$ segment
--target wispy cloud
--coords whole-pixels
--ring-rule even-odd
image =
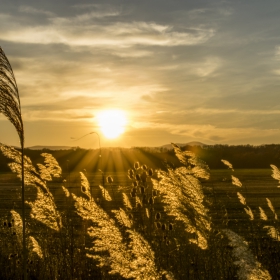
[[[100,18],[108,16],[116,16],[119,12],[101,11],[94,12],[90,12],[76,15],[73,17],[60,17],[54,16],[50,18],[51,23],[46,25],[36,26],[26,26],[16,25],[14,28],[2,29],[0,39],[14,42],[40,44],[66,44],[72,46],[100,46],[127,47],[135,45],[162,46],[170,46],[191,45],[202,44],[211,38],[216,32],[212,29],[203,28],[197,27],[187,28],[183,31],[176,31],[173,26],[158,24],[154,22],[133,21],[131,22],[116,22],[109,24],[102,25],[94,21],[96,18]],[[39,10],[29,7],[22,7],[21,10],[27,13],[41,13],[50,15],[54,14],[45,11]],[[10,21],[16,20],[10,16]]]
[[[55,16],[55,14],[49,11],[45,10],[37,9],[33,7],[29,6],[20,6],[19,8],[19,12],[30,14],[41,15],[45,15],[49,17],[51,17]]]

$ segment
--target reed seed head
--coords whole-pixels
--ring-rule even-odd
[[[137,175],[135,176],[137,181],[140,181],[141,179],[140,175],[139,174],[135,174]]]
[[[134,163],[134,167],[136,170],[140,168],[140,165],[138,161]]]
[[[169,230],[172,231],[173,229],[173,224],[170,223],[169,226]]]
[[[156,219],[159,220],[161,219],[161,215],[158,211],[158,213],[156,213]]]
[[[128,172],[129,177],[130,176],[134,176],[134,170],[133,169],[129,169]]]
[[[107,178],[106,177],[107,183],[112,184],[113,183],[113,179],[112,176],[109,176]]]
[[[141,179],[144,184],[147,180],[147,176],[146,172],[143,172],[141,175]]]
[[[157,229],[161,229],[161,225],[162,226],[160,222],[156,222],[156,225]]]
[[[151,177],[153,174],[153,170],[150,168],[148,171],[148,175]]]
[[[147,166],[144,164],[143,166],[142,164],[142,168],[145,172],[147,170]]]
[[[166,224],[162,224],[162,227],[161,228],[163,231],[166,230]]]

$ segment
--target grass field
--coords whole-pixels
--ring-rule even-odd
[[[227,239],[215,230],[230,229],[244,238],[248,241],[249,247],[265,269],[269,271],[273,279],[280,279],[280,268],[277,261],[280,248],[277,242],[268,236],[263,227],[268,224],[272,224],[277,227],[278,223],[267,204],[266,198],[269,198],[274,206],[276,213],[279,213],[280,199],[280,190],[276,181],[272,178],[270,169],[240,169],[233,172],[227,169],[211,170],[210,180],[202,180],[202,186],[205,196],[205,204],[207,205],[214,230],[209,236],[209,247],[207,251],[200,250],[189,244],[188,239],[184,235],[184,229],[182,225],[166,215],[160,197],[156,197],[151,211],[162,214],[161,223],[177,223],[175,230],[167,234],[157,230],[152,236],[139,226],[139,232],[152,244],[155,252],[157,265],[174,273],[174,279],[234,279],[238,269],[233,264],[232,248],[228,244]],[[85,249],[91,242],[87,234],[88,222],[82,220],[76,213],[72,198],[66,197],[61,187],[63,185],[72,193],[78,196],[82,196],[80,173],[63,173],[61,178],[57,178],[48,183],[48,187],[53,195],[56,206],[62,215],[65,227],[63,237],[59,234],[52,231],[39,222],[35,223],[29,218],[27,219],[30,231],[40,240],[46,240],[41,245],[47,256],[55,256],[60,268],[46,256],[44,262],[38,260],[28,267],[31,279],[48,279],[51,269],[57,279],[123,279],[117,275],[113,276],[108,274],[108,270],[98,268],[96,262],[85,256]],[[1,173],[0,178],[1,191],[0,196],[1,201],[0,210],[2,223],[1,232],[2,250],[1,261],[6,264],[6,270],[2,271],[2,275],[14,275],[14,279],[18,279],[17,266],[14,260],[9,257],[20,249],[8,241],[9,235],[3,224],[11,218],[10,212],[11,208],[21,214],[20,180],[12,173]],[[86,174],[90,185],[91,196],[99,200],[100,205],[108,213],[123,207],[122,192],[129,193],[132,188],[131,183],[126,173],[116,173],[104,174],[104,178],[100,172],[98,173]],[[112,197],[112,201],[102,200],[102,193],[98,186],[103,184],[103,180],[110,175],[113,179],[113,184],[105,183],[105,188]],[[244,209],[237,196],[237,190],[244,196],[254,215],[254,220],[250,221]],[[33,201],[37,197],[33,187],[26,187],[26,200]],[[231,178],[232,174],[240,179],[243,184],[242,188],[232,185]],[[268,220],[264,221],[260,219],[259,206],[266,212]],[[167,247],[163,241],[167,238],[171,240]],[[3,246],[5,247],[8,254],[3,253]],[[137,221],[143,218],[140,213]],[[3,241],[10,245],[4,246]],[[62,257],[65,253],[68,257]],[[28,208],[28,218],[30,213]]]

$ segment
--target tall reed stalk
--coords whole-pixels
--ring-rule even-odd
[[[24,130],[22,118],[21,113],[21,108],[19,94],[17,85],[13,71],[11,66],[2,48],[0,46],[0,112],[4,114],[8,119],[12,123],[16,129],[19,136],[21,147],[21,166],[22,188],[22,210],[23,228],[22,226],[23,234],[22,236],[23,240],[23,278],[27,280],[26,267],[26,236],[25,213],[25,200],[24,177]]]

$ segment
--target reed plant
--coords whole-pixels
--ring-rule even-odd
[[[209,177],[209,167],[193,154],[174,145],[174,151],[182,165],[177,168],[167,165],[165,170],[153,170],[144,163],[137,162],[127,171],[127,186],[117,186],[113,176],[107,176],[105,183],[98,186],[93,193],[93,188],[84,171],[79,173],[78,189],[73,187],[73,182],[66,181],[57,162],[50,154],[42,153],[41,163],[35,166],[28,157],[24,157],[25,184],[28,188],[29,197],[26,202],[28,216],[27,221],[27,277],[31,279],[186,279],[232,279],[236,276],[240,279],[277,279],[278,270],[269,264],[269,254],[265,250],[264,244],[268,244],[272,252],[277,252],[277,246],[273,242],[279,242],[277,210],[269,198],[263,199],[273,218],[262,205],[255,209],[251,206],[246,185],[233,174],[233,167],[228,164],[231,182],[234,189],[234,198],[244,210],[244,225],[249,225],[249,242],[245,242],[245,237],[239,232],[235,232],[228,222],[217,224],[212,216],[213,210],[218,209],[214,199],[210,199],[211,190],[203,185]],[[11,209],[7,215],[2,217],[0,230],[1,248],[0,261],[6,268],[0,272],[0,277],[18,279],[22,278],[19,271],[22,266],[22,217],[15,209]],[[4,155],[10,159],[9,167],[21,180],[21,151],[0,143],[0,149]],[[61,189],[49,188],[54,179]],[[265,242],[260,239],[260,233],[264,233],[266,237]],[[224,205],[224,213],[231,214]],[[257,236],[260,223],[262,230]],[[58,200],[57,191],[63,199]],[[273,170],[277,174],[276,166]]]

